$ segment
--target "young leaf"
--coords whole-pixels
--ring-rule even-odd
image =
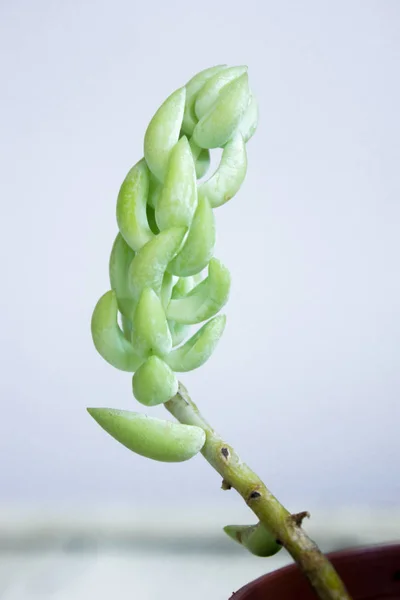
[[[166,402],[174,396],[178,390],[178,381],[175,375],[168,365],[158,357],[153,355],[148,358],[133,375],[132,382],[133,393],[138,401],[147,406],[155,406]]]
[[[165,313],[160,299],[152,288],[145,288],[142,293],[134,313],[132,332],[132,343],[136,353],[145,359],[151,354],[162,356],[169,353],[172,348],[172,341]]]
[[[248,75],[245,73],[231,83],[224,87],[215,103],[211,107],[209,111],[200,119],[195,128],[193,134],[193,139],[196,144],[202,148],[206,148],[210,149],[224,146],[232,136],[237,128],[249,104],[250,96],[250,92],[248,84]]]
[[[184,113],[182,125],[182,131],[187,135],[192,135],[195,126],[198,120],[194,110],[194,105],[199,92],[207,81],[217,73],[226,68],[226,65],[220,65],[203,70],[196,74],[186,85],[186,96]]]
[[[249,550],[254,556],[265,557],[272,556],[281,550],[282,545],[278,543],[272,534],[260,523],[256,525],[249,526],[231,525],[224,527],[225,533],[235,541],[239,543]]]

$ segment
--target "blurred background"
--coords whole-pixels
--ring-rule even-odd
[[[248,147],[249,165],[246,182],[235,199],[216,211],[218,238],[216,255],[230,268],[234,285],[226,311],[229,323],[216,351],[204,367],[181,377],[202,411],[291,511],[310,510],[312,518],[306,526],[325,550],[400,538],[399,277],[400,4],[397,0],[269,1],[205,0],[201,3],[122,0],[107,1],[1,0],[0,9],[1,110],[0,123],[2,286],[2,352],[0,443],[0,596],[2,600],[110,598],[114,597],[224,599],[249,580],[290,560],[283,552],[272,559],[256,559],[224,537],[221,528],[229,522],[255,522],[237,494],[220,490],[220,479],[200,456],[184,464],[163,464],[139,458],[110,439],[84,412],[87,405],[141,410],[132,397],[130,375],[111,368],[95,353],[90,334],[90,317],[96,301],[108,288],[108,258],[116,232],[115,206],[118,189],[128,170],[143,154],[143,134],[152,115],[165,98],[203,68],[222,63],[248,65],[251,85],[260,104],[260,124]],[[161,406],[151,414],[166,416]]]

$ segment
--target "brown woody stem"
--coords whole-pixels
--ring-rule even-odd
[[[351,600],[351,599],[335,569],[301,527],[302,520],[309,515],[305,512],[292,514],[277,500],[260,479],[239,457],[231,446],[223,441],[202,416],[184,386],[180,384],[177,394],[164,405],[168,411],[180,422],[184,424],[193,425],[203,428],[206,434],[206,442],[201,452],[206,459],[222,477],[224,489],[234,488],[242,497],[260,521],[288,551],[306,577],[318,596],[322,600]]]

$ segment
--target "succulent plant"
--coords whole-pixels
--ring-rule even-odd
[[[224,330],[226,318],[218,313],[228,300],[230,285],[230,272],[219,260],[213,257],[216,235],[214,210],[225,203],[237,193],[245,177],[247,165],[246,144],[255,131],[257,123],[257,104],[249,88],[247,67],[229,67],[221,65],[204,70],[196,75],[184,86],[172,93],[157,110],[150,122],[144,135],[144,156],[129,171],[118,194],[116,215],[119,230],[112,248],[109,267],[111,289],[102,296],[95,307],[92,319],[92,333],[94,344],[103,358],[116,368],[133,373],[132,388],[135,398],[145,406],[164,404],[178,392],[177,374],[198,368],[210,358]],[[121,420],[128,419],[129,429],[136,440],[131,449],[150,458],[164,459],[157,448],[165,439],[151,432],[150,421],[129,415],[92,409],[91,414],[112,436],[116,427],[121,433]],[[174,432],[169,441],[170,445],[186,446],[187,452],[176,452],[177,460],[185,460],[200,450],[198,431],[188,435],[187,426],[183,427],[179,438],[179,425],[175,425]],[[223,148],[220,162],[214,174],[205,179],[210,164],[210,148]],[[189,338],[190,327],[200,324],[200,328]],[[146,434],[138,435],[142,427]]]
[[[235,488],[259,519],[256,525],[229,525],[224,528],[227,535],[258,556],[271,556],[284,547],[289,551],[322,600],[350,600],[347,592],[333,567],[300,526],[307,512],[290,514],[269,491],[261,480],[218,435],[204,419],[175,374],[202,367],[211,356],[224,330],[226,317],[218,313],[227,302],[230,288],[229,270],[213,256],[216,236],[214,210],[226,203],[237,193],[244,180],[247,167],[246,144],[255,132],[258,118],[257,103],[249,87],[247,66],[229,67],[221,65],[202,71],[168,97],[153,116],[144,136],[144,156],[132,167],[121,186],[117,202],[117,222],[119,231],[112,248],[109,266],[110,288],[99,300],[93,312],[91,327],[94,344],[101,356],[114,367],[132,373],[132,391],[137,401],[148,407],[163,404],[178,422],[157,419],[140,413],[106,408],[90,408],[88,413],[113,437],[134,452],[151,459],[167,462],[184,462],[200,452],[223,478],[222,489]],[[210,165],[210,149],[222,148],[219,165],[211,176],[205,177]],[[190,336],[190,327],[200,325],[199,329]]]

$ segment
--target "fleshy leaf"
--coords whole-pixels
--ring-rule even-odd
[[[134,302],[131,293],[129,289],[127,276],[129,267],[135,255],[135,253],[126,242],[119,232],[114,242],[109,263],[109,274],[111,287],[116,293],[119,311],[128,319],[132,319],[134,307]]]
[[[181,462],[190,459],[200,451],[205,442],[205,432],[200,427],[185,425],[155,418],[138,413],[121,410],[102,408],[87,408],[89,413],[103,429],[118,441],[132,451],[148,458],[164,462]]]
[[[140,365],[142,361],[135,352],[131,343],[125,337],[119,326],[117,321],[118,309],[116,296],[114,291],[110,290],[100,298],[94,310],[91,323],[91,329],[93,341],[96,348],[100,355],[108,362],[115,367],[123,371],[134,372]]]
[[[254,95],[251,95],[249,105],[240,123],[239,129],[243,137],[245,142],[248,142],[254,134],[256,130],[258,123],[258,104],[256,99]]]
[[[189,325],[178,323],[172,320],[168,320],[168,323],[171,334],[173,348],[181,343],[182,343],[189,333],[190,329]],[[193,288],[196,285],[195,278],[191,277],[186,277],[182,278],[179,278],[175,284],[172,291],[172,298],[176,299],[181,298],[187,295]]]
[[[196,175],[197,179],[201,179],[207,172],[210,166],[211,159],[210,158],[210,153],[208,149],[202,149],[197,158],[195,164],[196,171]]]
[[[132,342],[135,352],[141,357],[146,358],[151,354],[162,356],[169,353],[172,348],[172,341],[165,313],[160,299],[152,288],[145,288],[141,295],[134,314],[132,333]]]
[[[249,526],[231,525],[224,527],[225,533],[235,541],[239,543],[249,550],[254,555],[261,557],[265,557],[272,556],[278,552],[283,546],[277,542],[273,535],[260,523],[256,525]]]
[[[135,301],[138,301],[142,292],[146,287],[150,287],[160,296],[164,276],[167,266],[179,250],[187,230],[183,228],[172,228],[162,232],[141,248],[132,261],[128,273],[129,289]]]
[[[158,357],[153,355],[148,358],[133,375],[132,386],[134,395],[138,401],[147,406],[154,406],[166,402],[176,394],[178,389],[178,381],[175,375],[168,365]]]
[[[207,81],[217,73],[226,68],[226,65],[220,65],[203,70],[196,74],[186,85],[186,96],[184,113],[182,125],[182,131],[187,135],[192,135],[195,126],[198,120],[194,110],[194,106],[198,93]]]
[[[137,251],[146,243],[154,237],[154,235],[149,226],[147,215],[146,207],[149,190],[149,184],[150,172],[143,158],[130,170],[123,183],[120,189],[117,202],[117,222],[120,231],[125,240],[132,249]]]
[[[250,92],[248,84],[248,75],[245,73],[231,83],[224,87],[217,100],[210,109],[200,120],[196,126],[193,133],[193,139],[196,144],[202,148],[210,148],[223,147],[232,136],[237,128],[248,106],[250,98]]]
[[[186,240],[182,248],[178,254],[168,266],[168,270],[175,275],[185,277],[196,274],[205,268],[212,257],[215,245],[216,235],[215,218],[208,199],[204,196],[199,203],[196,211]]]
[[[190,227],[197,204],[197,191],[195,165],[190,147],[186,137],[182,137],[171,151],[163,188],[155,209],[155,214],[157,225],[161,231],[173,227]]]
[[[168,320],[168,324],[171,335],[172,341],[172,345],[173,347],[177,346],[183,342],[188,335],[190,331],[190,325],[181,324],[176,322],[177,321]]]
[[[164,359],[174,372],[186,372],[198,368],[208,360],[215,348],[224,330],[226,319],[225,315],[220,315],[210,320],[202,327],[182,346],[173,351]]]
[[[205,197],[209,200],[211,207],[214,208],[221,206],[229,200],[236,194],[243,182],[246,174],[247,164],[246,147],[241,133],[236,133],[226,145],[222,154],[220,163],[215,173],[206,181],[200,184],[198,190],[199,200]]]
[[[163,307],[166,309],[169,303],[171,298],[174,285],[174,278],[172,274],[165,272],[162,283],[161,292],[161,299]]]
[[[207,81],[200,91],[196,99],[195,108],[196,117],[200,120],[213,106],[220,96],[225,87],[244,74],[247,73],[247,66],[238,66],[236,67],[230,67],[219,72]]]
[[[162,192],[163,184],[151,173],[150,177],[149,188],[148,200],[148,204],[151,208],[155,209]]]
[[[184,87],[177,90],[169,96],[156,112],[151,121],[145,133],[144,146],[144,156],[148,166],[154,175],[162,182],[164,181],[167,169],[170,153],[172,149],[178,141],[184,112],[186,92]]]
[[[186,324],[195,324],[205,320],[213,316],[224,306],[228,299],[230,288],[230,274],[228,269],[222,265],[223,264],[214,258],[209,262],[208,272],[208,276],[183,298],[172,298],[167,310],[167,319]]]

